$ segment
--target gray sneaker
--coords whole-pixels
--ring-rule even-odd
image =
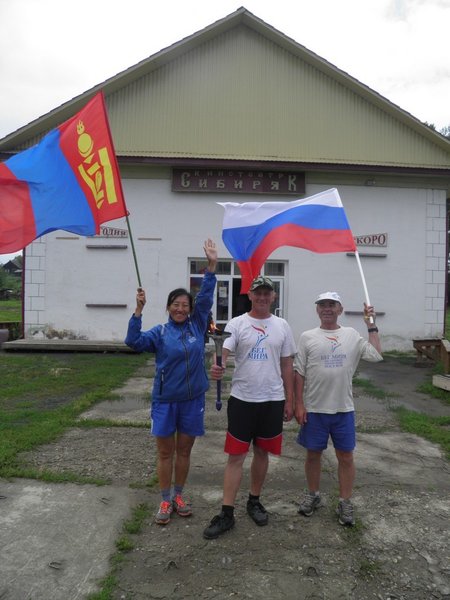
[[[314,511],[321,506],[321,498],[319,494],[308,492],[300,504],[298,511],[298,513],[308,517],[312,515]]]
[[[165,501],[161,501],[158,512],[155,517],[155,522],[160,525],[165,525],[169,523],[171,515],[173,511],[173,507],[171,502]]]
[[[352,504],[350,500],[340,500],[336,512],[339,518],[339,523],[342,525],[347,525],[352,526],[355,524],[354,513],[354,509]]]

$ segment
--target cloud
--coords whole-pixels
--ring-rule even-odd
[[[67,5],[67,11],[62,12],[60,0],[0,0],[0,68],[2,75],[0,102],[0,138],[82,92],[236,10],[239,4],[234,0],[192,0],[188,3],[177,0],[167,0],[163,3],[135,0],[125,6],[121,0],[78,0]],[[358,0],[295,0],[245,0],[244,5],[255,15],[421,119],[443,126],[450,123],[448,100],[450,96],[450,79],[448,69],[448,39],[446,27],[450,21],[450,2],[441,0],[379,0],[369,3]]]

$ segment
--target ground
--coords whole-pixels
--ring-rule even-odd
[[[195,443],[187,492],[195,512],[189,519],[173,516],[169,525],[162,527],[153,523],[153,513],[146,521],[140,534],[132,536],[135,546],[116,570],[117,584],[112,596],[113,600],[262,598],[296,600],[425,600],[450,598],[450,492],[449,464],[438,447],[414,435],[401,432],[390,406],[401,405],[432,414],[450,415],[450,406],[415,391],[417,384],[429,375],[429,368],[416,368],[413,358],[406,361],[392,358],[379,365],[360,365],[359,376],[373,380],[375,385],[394,395],[380,401],[356,389],[358,444],[356,453],[357,475],[354,497],[358,520],[354,529],[339,526],[335,513],[337,494],[336,462],[332,448],[324,453],[322,487],[324,505],[310,519],[299,515],[297,509],[305,486],[303,468],[304,451],[295,442],[297,427],[293,421],[285,426],[283,457],[271,459],[266,485],[261,499],[269,513],[269,526],[258,528],[245,513],[249,475],[247,463],[236,509],[236,527],[217,540],[207,541],[202,536],[203,529],[220,508],[225,457],[223,453],[226,401],[220,413],[214,407],[215,383],[210,393],[206,419],[207,435]],[[155,447],[147,429],[126,426],[125,421],[141,422],[147,419],[151,368],[148,364],[118,392],[118,399],[96,406],[83,418],[106,417],[125,422],[121,427],[69,430],[60,440],[23,456],[28,464],[61,472],[65,470],[110,479],[111,483],[102,489],[102,496],[148,483],[155,475]],[[137,490],[133,501],[147,503],[154,512],[160,499],[156,487]],[[87,597],[75,590],[72,596],[59,596],[61,600]],[[24,599],[46,597],[23,595]]]

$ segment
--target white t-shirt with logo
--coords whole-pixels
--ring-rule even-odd
[[[232,335],[224,341],[223,347],[235,354],[235,368],[232,379],[231,395],[243,401],[256,402],[284,400],[285,396],[280,364],[281,357],[294,356],[296,351],[295,343],[291,329],[287,321],[279,317],[272,315],[266,319],[254,319],[247,313],[231,319],[224,329]]]
[[[300,334],[296,356],[293,368],[305,378],[304,403],[307,412],[316,412],[332,414],[339,412],[349,412],[354,410],[352,390],[352,379],[361,358],[370,362],[377,362],[383,360],[377,350],[354,329],[349,327],[340,327],[335,330],[326,330],[319,327]]]

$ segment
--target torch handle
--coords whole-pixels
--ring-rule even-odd
[[[222,407],[221,396],[221,380],[217,380],[217,385],[216,404],[216,408],[219,412],[220,411]],[[222,358],[221,354],[219,355],[216,354],[216,363],[218,366],[222,366]]]

